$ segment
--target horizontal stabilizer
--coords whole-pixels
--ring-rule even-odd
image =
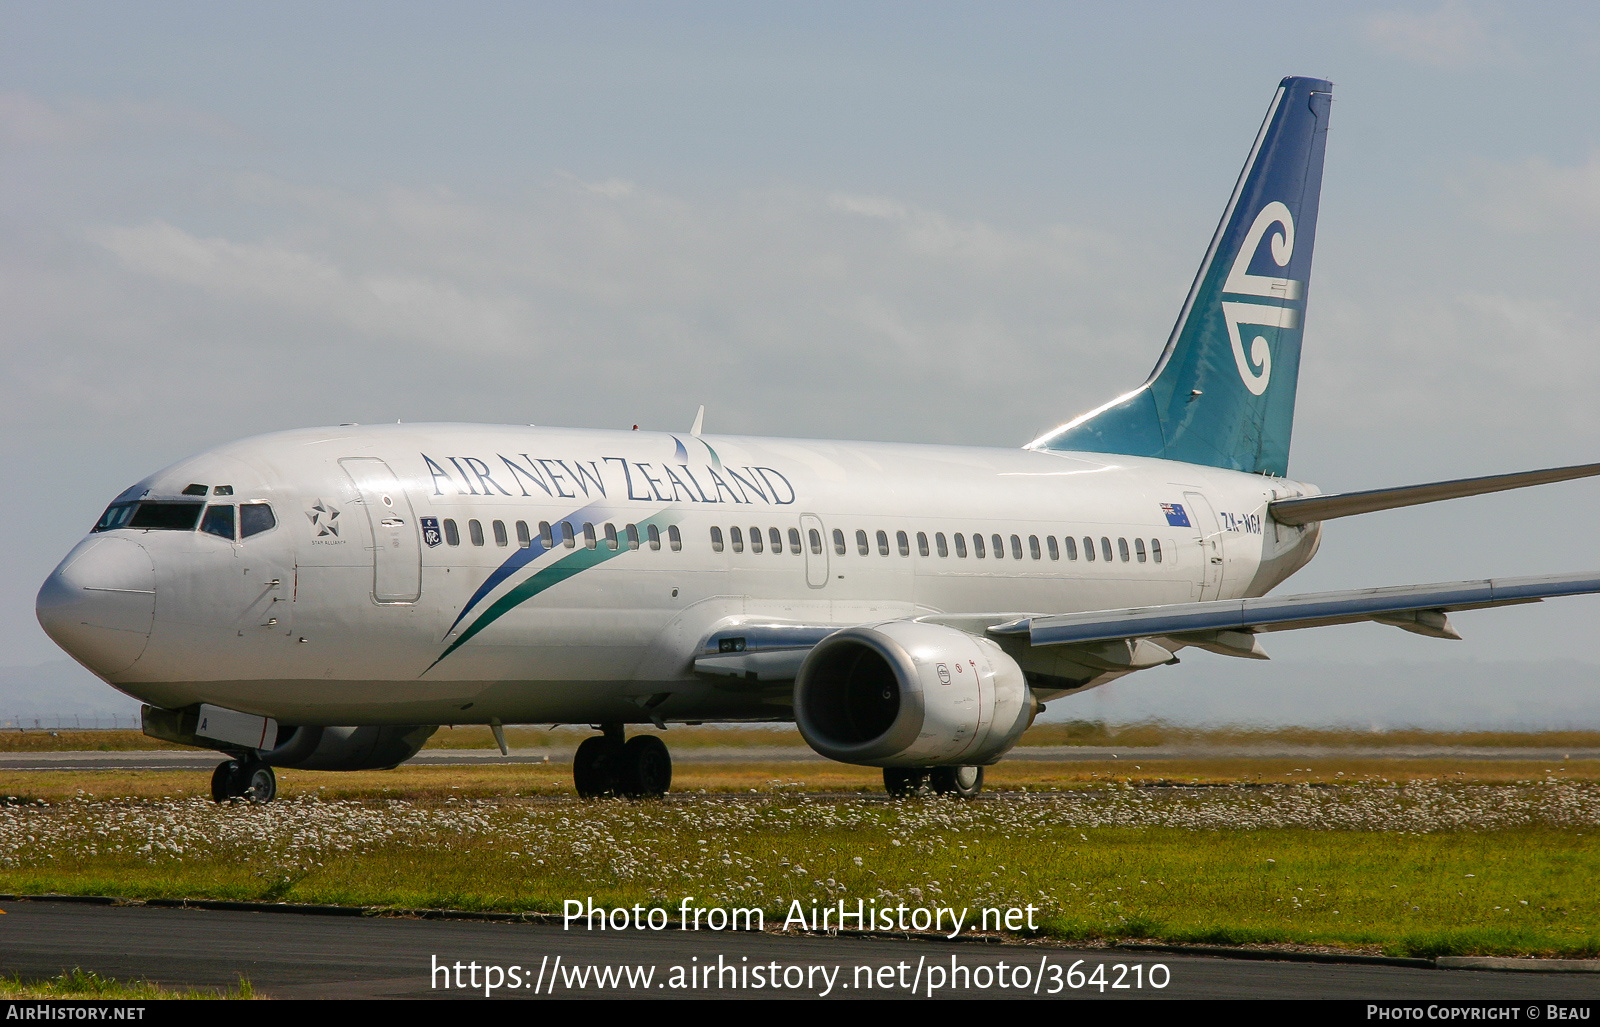
[[[1375,620],[1438,637],[1456,637],[1442,615],[1447,612],[1535,602],[1552,597],[1600,593],[1600,571],[1576,575],[1505,578],[1196,603],[1025,618],[989,628],[991,635],[1026,636],[1032,646],[1067,645],[1132,638],[1167,637],[1208,647],[1220,632],[1266,632]]]
[[[1298,525],[1361,514],[1599,475],[1600,463],[1589,464],[1446,481],[1417,485],[1274,501],[1269,504],[1270,515],[1281,524]]]

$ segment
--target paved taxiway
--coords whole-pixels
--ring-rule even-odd
[[[1149,761],[1211,759],[1293,759],[1396,760],[1531,761],[1600,760],[1600,749],[1496,748],[1412,747],[1332,748],[1257,746],[1230,748],[1157,747],[1117,749],[1070,746],[1017,747],[1005,756],[1008,762],[1088,762],[1110,760]],[[118,751],[0,752],[0,771],[79,770],[144,770],[211,769],[222,756],[210,751],[136,750]],[[671,752],[675,764],[729,763],[823,763],[830,762],[805,747],[678,747]],[[448,766],[571,762],[571,749],[513,749],[508,756],[491,749],[427,749],[406,762],[408,766]]]
[[[1521,974],[1379,966],[1235,960],[1177,955],[921,941],[679,932],[565,932],[557,925],[420,920],[84,905],[58,902],[0,902],[0,972],[31,978],[51,976],[76,967],[119,979],[146,979],[172,986],[231,988],[246,976],[260,993],[286,998],[469,997],[461,991],[429,988],[432,959],[535,968],[559,955],[565,964],[654,964],[659,983],[674,965],[724,961],[845,968],[838,980],[851,981],[855,966],[949,964],[952,954],[965,966],[1086,960],[1085,970],[1097,963],[1166,964],[1172,976],[1163,990],[1106,992],[1106,997],[1583,1000],[1600,1000],[1600,974]],[[811,997],[809,990],[600,990],[575,992],[558,987],[555,997]],[[906,989],[834,989],[832,997],[907,997]],[[942,994],[969,997],[1033,997],[1031,992],[1000,988]],[[1099,991],[1066,991],[1057,997],[1100,997]],[[529,992],[506,989],[500,997],[533,997]]]

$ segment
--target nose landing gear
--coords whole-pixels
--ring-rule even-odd
[[[575,753],[573,771],[575,788],[581,798],[596,798],[616,795],[628,798],[660,798],[670,789],[672,774],[671,754],[660,738],[653,735],[640,735],[624,741],[621,724],[602,725],[603,734],[585,740]]]
[[[983,768],[970,766],[946,766],[929,768],[888,767],[883,769],[883,778],[886,790],[891,798],[907,798],[927,794],[930,788],[934,794],[964,799],[974,798],[981,792],[983,783]]]
[[[224,761],[214,769],[211,781],[211,793],[214,801],[220,803],[233,799],[242,799],[254,804],[262,804],[272,801],[276,794],[276,777],[273,767],[254,759]]]

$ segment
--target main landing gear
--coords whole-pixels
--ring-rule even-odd
[[[965,799],[975,798],[983,788],[984,768],[975,766],[945,766],[929,768],[884,768],[883,777],[886,790],[891,798],[909,798],[933,793],[937,795]]]
[[[262,804],[272,801],[276,794],[276,777],[272,767],[255,759],[236,759],[226,761],[218,765],[212,774],[211,789],[213,801],[220,803],[233,799],[241,799],[256,804]]]
[[[616,795],[628,798],[661,798],[671,786],[672,766],[669,751],[659,737],[652,735],[639,735],[625,741],[621,724],[602,724],[603,735],[591,737],[582,742],[574,755],[573,776],[578,795],[583,798],[598,798]]]

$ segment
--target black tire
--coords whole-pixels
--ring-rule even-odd
[[[574,756],[573,767],[573,776],[575,788],[580,798],[600,798],[614,794],[617,789],[617,771],[622,755],[621,749],[604,736],[592,736],[581,743]]]
[[[975,798],[982,790],[984,772],[982,767],[957,766],[934,768],[930,774],[930,783],[936,794],[964,799]]]
[[[639,735],[627,741],[623,748],[622,768],[619,791],[629,798],[661,798],[670,788],[672,776],[672,764],[668,748],[659,737],[652,735]]]
[[[272,801],[276,795],[276,778],[274,770],[270,766],[255,760],[244,761],[230,760],[218,765],[213,772],[211,783],[212,800],[219,803],[236,799],[243,799],[254,804],[262,804]]]
[[[886,790],[891,798],[911,798],[923,793],[928,780],[928,770],[921,768],[896,768],[892,767],[883,769],[883,779]]]
[[[238,787],[237,796],[253,804],[263,804],[273,801],[276,795],[276,775],[272,767],[257,761],[250,761],[243,766],[235,779]]]
[[[239,768],[237,761],[228,760],[221,763],[214,769],[211,779],[211,794],[214,802],[221,803],[233,797],[232,781]]]

